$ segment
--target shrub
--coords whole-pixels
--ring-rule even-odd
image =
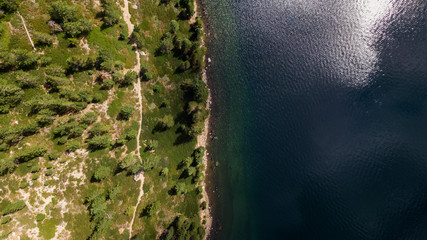
[[[113,26],[113,25],[118,23],[120,19],[121,13],[117,6],[115,2],[111,0],[101,0],[101,5],[104,10],[103,15],[103,21],[106,26]]]
[[[12,218],[9,216],[7,216],[3,218],[2,217],[1,224],[6,224],[11,221]]]
[[[126,86],[130,85],[136,81],[138,77],[138,74],[134,71],[129,71],[125,74],[124,81],[123,80],[122,85]]]
[[[89,125],[93,123],[97,120],[98,116],[98,114],[94,112],[89,112],[87,113],[80,118],[80,121],[81,123]]]
[[[156,140],[150,140],[147,144],[146,148],[148,149],[146,150],[152,150],[156,149],[158,145],[158,141]]]
[[[46,165],[47,170],[48,169],[52,169],[53,168],[53,164],[49,163]]]
[[[206,209],[207,205],[206,201],[203,201],[201,205],[201,209],[204,210]]]
[[[56,21],[57,23],[61,23],[73,21],[76,21],[78,16],[78,12],[76,6],[74,5],[69,5],[64,2],[60,1],[57,1],[52,3],[49,12],[50,15],[52,20]]]
[[[48,154],[48,160],[52,161],[57,159],[59,158],[61,154],[58,152],[54,150]]]
[[[179,24],[176,20],[172,20],[171,22],[170,20],[170,31],[173,35],[174,34],[179,30]]]
[[[174,120],[172,115],[167,115],[160,119],[156,127],[163,130],[171,128],[174,126]]]
[[[35,173],[39,171],[40,170],[40,166],[36,164],[37,165],[32,166],[31,171],[33,173]]]
[[[24,180],[20,183],[19,188],[24,189],[29,185],[29,184]]]
[[[127,169],[132,166],[136,164],[137,162],[137,161],[136,157],[130,154],[128,155],[119,162],[119,167],[122,169]]]
[[[93,176],[95,180],[100,181],[108,177],[111,173],[112,172],[110,168],[106,166],[101,166],[97,168],[94,173],[94,176]]]
[[[37,214],[36,219],[37,222],[40,222],[44,220],[45,218],[45,214]]]
[[[137,131],[132,129],[128,130],[124,130],[126,131],[118,138],[116,142],[118,145],[122,145],[129,141],[133,139],[136,139],[137,135]]]
[[[19,4],[19,1],[17,0],[0,0],[0,9],[6,13],[11,13],[15,12],[18,8]]]
[[[147,81],[151,80],[153,77],[152,73],[148,71],[147,70],[144,74],[144,80]]]
[[[81,19],[75,22],[67,22],[63,24],[63,28],[68,37],[75,38],[79,37],[82,35],[86,35],[91,31],[93,27],[91,22],[85,19]]]
[[[4,216],[18,211],[21,210],[27,206],[23,200],[18,200],[17,202],[8,204],[1,212],[2,215]]]
[[[129,120],[132,115],[134,114],[135,110],[135,108],[133,106],[127,105],[125,106],[121,109],[121,110],[119,114],[119,119],[128,120]]]
[[[159,158],[159,157],[152,154],[150,154],[147,158],[142,161],[142,170],[147,172],[151,170],[157,166],[160,159]]]
[[[160,206],[161,206],[159,201],[155,201],[154,203],[148,204],[146,208],[145,207],[143,215],[146,215],[150,217],[155,216],[158,211],[160,210]]]
[[[95,136],[100,136],[105,134],[108,133],[109,127],[100,123],[95,123],[89,131],[89,132],[92,137]]]
[[[110,79],[105,79],[104,78],[103,83],[102,89],[107,90],[109,90],[113,88],[114,86],[114,81]]]
[[[23,150],[17,153],[13,156],[14,161],[19,163],[26,162],[35,158],[43,156],[46,152],[47,151],[46,147],[40,146],[34,146],[36,147],[31,147]]]
[[[54,38],[50,35],[45,33],[37,32],[33,34],[35,41],[35,45],[40,46],[51,46],[53,42]]]
[[[70,71],[75,72],[86,70],[94,68],[96,60],[96,58],[92,56],[79,55],[75,55],[73,56],[68,58],[66,62],[67,63],[67,67]]]
[[[55,117],[56,113],[48,109],[43,109],[37,114],[36,119],[37,124],[42,127],[52,124],[55,119]]]
[[[33,180],[37,180],[39,178],[39,174],[33,174],[31,178]]]
[[[48,169],[45,174],[47,176],[52,176],[53,174],[53,170],[52,169]]]
[[[92,138],[87,140],[87,141],[89,145],[89,149],[94,150],[98,150],[107,148],[111,146],[112,145],[111,138],[111,137],[107,135],[102,135],[104,136],[95,136]]]
[[[174,189],[172,189],[175,194],[183,194],[187,193],[187,191],[185,183],[180,182],[176,184],[173,188]]]
[[[24,96],[24,91],[20,88],[17,86],[9,84],[6,84],[0,83],[0,106],[4,108],[0,109],[0,113],[6,113],[10,110],[9,109],[14,107],[20,103]]]
[[[73,142],[69,142],[66,146],[66,151],[69,152],[73,152],[80,148],[80,145],[78,141],[71,141]]]
[[[113,74],[112,77],[113,81],[118,84],[122,85],[124,81],[124,75],[122,73],[118,72],[117,72]]]
[[[169,173],[169,169],[167,168],[162,168],[161,172],[160,173],[161,176],[167,177]]]
[[[38,85],[39,77],[32,75],[29,74],[21,70],[17,71],[16,72],[16,84],[20,87],[25,89],[26,88],[33,88]]]
[[[110,189],[109,189],[108,193],[108,197],[110,200],[114,200],[118,195],[119,194],[121,193],[122,189],[120,186],[116,186],[114,187]]]

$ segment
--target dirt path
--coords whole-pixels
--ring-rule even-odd
[[[31,44],[33,49],[36,50],[35,46],[32,40],[31,35],[30,35],[28,30],[27,29],[25,21],[21,14],[20,15],[19,10],[17,13],[21,19],[25,30]]]
[[[138,101],[139,119],[140,119],[139,123],[139,127],[137,137],[137,148],[136,152],[139,159],[142,163],[140,152],[141,147],[140,140],[142,124],[142,96],[141,91],[140,70],[140,64],[141,60],[140,58],[140,54],[134,43],[134,46],[136,54],[137,62],[133,69],[137,74],[138,78],[136,83],[134,83],[134,88],[136,92],[138,97]],[[139,192],[137,202],[134,208],[133,215],[129,225],[129,239],[133,238],[132,237],[132,233],[133,225],[136,215],[137,210],[142,198],[143,194],[144,194],[143,190],[144,178],[143,172],[139,172],[135,177],[135,181],[140,181]],[[124,20],[128,27],[129,35],[133,32],[134,26],[131,22],[131,16],[129,12],[129,4],[128,0],[124,0],[124,5],[122,8]]]

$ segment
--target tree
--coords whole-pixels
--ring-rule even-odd
[[[24,89],[31,88],[33,88],[38,85],[39,81],[39,77],[32,75],[21,70],[15,72],[16,76],[16,84],[20,87]]]
[[[120,161],[119,166],[120,168],[124,170],[127,169],[132,166],[136,164],[137,163],[137,159],[133,155],[129,154],[130,155],[127,155],[124,159]]]
[[[50,15],[52,20],[56,21],[58,23],[70,22],[75,21],[77,20],[78,12],[76,6],[77,5],[69,5],[64,2],[60,1],[56,1],[51,4],[51,8],[49,9],[49,13]]]
[[[80,118],[80,121],[81,123],[89,125],[93,123],[97,120],[98,116],[98,114],[94,112],[88,112]]]
[[[126,86],[130,85],[135,82],[138,78],[138,74],[134,71],[129,71],[125,74],[124,81],[123,80],[122,85]]]
[[[171,20],[170,23],[170,31],[173,35],[174,34],[179,30],[179,23],[175,20]]]
[[[146,150],[152,150],[156,149],[158,145],[158,141],[156,140],[150,140],[147,144],[146,148],[148,149]]]
[[[73,55],[75,56],[70,57],[66,60],[67,66],[67,67],[70,71],[75,72],[86,70],[94,68],[96,60],[96,58],[92,56],[78,55]]]
[[[20,151],[14,154],[13,157],[14,161],[17,163],[27,162],[28,161],[34,159],[34,158],[43,156],[47,151],[46,147],[42,146],[33,146],[35,147],[30,147]]]
[[[9,84],[4,84],[0,83],[0,113],[6,113],[8,112],[10,108],[14,107],[18,104],[20,103],[24,96],[24,91],[20,88],[17,86]]]
[[[92,138],[87,140],[87,141],[89,145],[89,149],[94,150],[98,150],[107,148],[111,146],[112,145],[111,138],[111,137],[107,135],[102,135],[104,136],[96,136]]]
[[[101,0],[101,5],[104,11],[103,12],[103,21],[106,26],[113,26],[113,25],[118,23],[120,19],[121,14],[115,2],[111,0]]]
[[[159,119],[158,126],[159,128],[164,129],[168,129],[173,127],[174,125],[174,119],[172,115],[167,115],[163,117],[164,118]]]
[[[0,9],[6,13],[12,13],[16,11],[18,9],[19,3],[17,0],[0,0]]]
[[[67,22],[63,24],[63,28],[67,36],[74,38],[79,37],[82,35],[86,35],[91,31],[93,27],[91,22],[85,19],[79,19],[78,21],[74,22]]]
[[[94,173],[94,179],[98,181],[100,181],[108,177],[111,173],[112,172],[110,168],[106,166],[101,166],[97,168]]]
[[[187,192],[186,186],[185,183],[181,182],[177,183],[173,188],[174,189],[172,189],[175,194],[186,194]]]
[[[136,110],[133,106],[127,105],[125,106],[121,109],[121,110],[119,114],[119,119],[128,120],[129,120],[132,115],[133,115]]]
[[[161,172],[160,173],[161,176],[166,177],[167,177],[169,173],[169,169],[167,168],[162,168]]]
[[[39,32],[37,32],[33,34],[35,41],[35,45],[38,46],[51,46],[53,42],[54,38],[50,35],[45,33]]]
[[[90,128],[89,132],[92,137],[95,136],[100,136],[105,134],[108,133],[109,127],[108,125],[105,125],[101,123],[95,123],[94,125],[93,123],[91,130]]]

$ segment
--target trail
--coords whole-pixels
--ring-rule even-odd
[[[27,29],[25,21],[21,14],[20,15],[19,10],[17,13],[21,19],[22,22],[27,35],[31,44],[33,49],[36,50],[35,46],[32,40],[31,35],[30,35],[28,30]]]
[[[142,96],[141,91],[140,70],[140,64],[141,60],[140,58],[140,54],[137,49],[135,43],[134,46],[136,54],[137,62],[133,69],[137,74],[138,78],[136,83],[134,83],[134,88],[137,93],[138,97],[138,105],[140,117],[139,126],[137,137],[137,156],[142,163],[140,152],[141,145],[140,144],[140,139],[142,124]],[[137,202],[134,208],[133,215],[131,221],[129,225],[129,240],[132,236],[132,230],[137,210],[144,192],[143,193],[143,189],[144,177],[143,172],[139,172],[135,177],[135,181],[140,181],[139,192]],[[128,0],[124,0],[124,7],[122,7],[124,21],[126,22],[129,32],[129,36],[133,32],[134,26],[131,22],[131,16],[129,12],[129,4]]]

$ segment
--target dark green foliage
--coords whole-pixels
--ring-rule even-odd
[[[122,81],[121,85],[126,86],[130,85],[135,82],[136,82],[137,78],[138,78],[138,74],[134,71],[129,71],[125,74],[123,82]]]
[[[80,145],[78,141],[72,141],[68,143],[67,143],[66,147],[66,151],[69,152],[73,152],[80,148]]]
[[[160,160],[161,159],[157,156],[153,154],[151,154],[145,159],[143,159],[142,164],[142,170],[146,172],[151,170],[155,168],[158,164]]]
[[[80,122],[84,124],[89,125],[93,123],[97,120],[98,116],[98,114],[94,112],[88,112],[80,118]]]
[[[16,164],[14,163],[12,159],[0,159],[0,176],[4,175],[8,173],[12,173],[15,169],[16,168]]]
[[[113,200],[122,192],[122,187],[120,186],[116,186],[111,188],[108,190],[108,199]]]
[[[95,190],[87,197],[86,202],[88,206],[89,213],[91,217],[91,225],[92,233],[89,239],[98,239],[102,237],[103,233],[105,233],[111,224],[110,218],[107,218],[107,204],[106,197],[104,191],[100,190]]]
[[[21,210],[27,206],[23,200],[18,200],[18,201],[14,203],[10,203],[6,205],[6,207],[1,210],[1,215],[5,216],[6,215],[17,212],[17,211]]]
[[[45,33],[39,32],[35,32],[33,35],[33,36],[35,43],[36,46],[51,46],[54,40],[54,38],[50,35]]]
[[[148,71],[146,71],[143,76],[144,76],[144,80],[147,81],[151,80],[153,77],[152,73]]]
[[[176,217],[172,223],[168,228],[168,231],[163,235],[162,235],[161,239],[168,240],[173,240],[177,239],[181,240],[188,239],[197,240],[201,240],[205,237],[205,232],[204,228],[200,225],[200,220],[196,218],[192,219],[189,219],[181,215]]]
[[[49,95],[43,95],[41,96],[35,97],[35,98],[27,102],[30,108],[31,113],[37,113],[42,110],[44,109],[48,109],[56,113],[61,115],[78,110],[77,106],[74,103],[62,98],[54,98],[53,96]]]
[[[113,81],[118,84],[121,85],[123,84],[124,80],[124,75],[122,73],[118,72],[117,72],[113,74],[112,77]]]
[[[68,68],[71,72],[75,72],[91,69],[95,67],[96,58],[93,56],[80,55],[76,55],[67,59],[67,70]]]
[[[107,90],[109,90],[113,88],[114,86],[114,81],[110,79],[104,79],[103,81],[103,85],[102,89]]]
[[[167,115],[160,119],[156,127],[159,129],[163,130],[171,128],[174,126],[174,119],[172,115]]]
[[[20,103],[24,96],[24,91],[20,88],[17,86],[9,84],[0,83],[0,113],[5,113],[9,112],[9,109],[14,107],[18,104]]]
[[[130,154],[128,155],[119,162],[119,167],[124,170],[128,169],[129,167],[134,166],[137,162],[137,158],[134,156]]]
[[[167,177],[169,174],[169,169],[167,168],[162,168],[161,172],[160,170],[160,175],[164,177]]]
[[[89,132],[92,137],[95,136],[100,136],[105,134],[108,133],[109,128],[108,126],[101,123],[95,123],[89,131]]]
[[[121,13],[116,4],[115,1],[109,0],[101,0],[101,5],[104,11],[103,12],[103,21],[106,26],[113,26],[113,25],[118,23],[120,19]]]
[[[105,166],[101,166],[97,168],[96,168],[93,176],[96,181],[100,181],[108,177],[112,172],[112,171],[109,167]]]
[[[119,116],[118,114],[119,119],[128,120],[129,120],[132,115],[133,115],[136,110],[133,106],[127,105],[123,107],[120,111]]]
[[[147,143],[146,148],[146,149],[151,151],[152,150],[156,149],[157,148],[159,143],[158,142],[157,140],[151,140]]]
[[[170,31],[173,35],[174,34],[179,30],[179,24],[176,20],[172,20],[170,23]]]
[[[34,158],[43,156],[46,152],[47,151],[46,147],[42,146],[37,146],[33,147],[30,147],[22,150],[18,152],[13,155],[13,160],[17,163],[27,162],[28,161],[34,159]]]
[[[6,13],[11,13],[15,12],[18,8],[19,4],[19,1],[17,0],[0,0],[0,10],[4,11]]]
[[[24,188],[28,187],[29,183],[28,185],[28,181],[27,183],[24,179],[20,184],[19,187],[21,189],[26,189]]]
[[[48,109],[43,109],[38,113],[36,117],[36,122],[37,120],[38,125],[42,127],[45,126],[52,124],[56,117],[56,113]]]
[[[52,161],[58,159],[61,155],[60,153],[54,150],[48,154],[48,160]]]
[[[45,214],[37,214],[36,217],[36,221],[39,222],[43,221],[45,218]]]
[[[39,171],[40,170],[40,166],[39,165],[35,165],[31,167],[31,173],[35,173]]]
[[[13,49],[9,52],[6,52],[0,53],[0,70],[20,70],[18,69],[27,70],[32,69],[36,67],[37,67],[39,56],[37,53],[26,51],[28,50],[20,49]]]
[[[89,149],[92,150],[96,150],[108,148],[113,145],[112,144],[111,137],[107,135],[102,135],[104,136],[94,136],[93,138],[89,139],[87,139],[87,141],[89,145]]]
[[[155,201],[155,202],[148,204],[144,210],[143,211],[142,215],[145,216],[151,217],[156,215],[156,214],[160,209],[161,206],[159,201]]]
[[[56,1],[51,4],[51,8],[49,9],[49,13],[51,17],[51,19],[58,23],[63,23],[67,22],[76,21],[78,17],[78,13],[77,9],[75,5],[68,5],[67,3],[60,1]]]
[[[180,12],[180,17],[184,19],[189,19],[193,16],[195,12],[194,7],[194,1],[190,0],[180,0],[179,3],[179,7],[183,9],[181,13]]]
[[[177,183],[173,188],[173,190],[172,188],[174,194],[185,194],[187,193],[187,189],[185,183],[181,182]]]
[[[15,72],[16,76],[16,84],[23,89],[32,88],[36,87],[39,83],[39,77],[32,75],[29,74],[20,70]]]
[[[87,127],[87,125],[85,124],[81,124],[74,120],[71,120],[65,124],[59,125],[52,129],[52,133],[54,138],[59,138],[64,136],[68,136],[68,138],[73,138],[80,137],[83,133]]]
[[[36,123],[31,123],[30,124],[22,126],[15,126],[7,128],[0,129],[0,145],[5,149],[1,149],[4,151],[8,149],[12,145],[16,144],[24,138],[24,137],[32,135],[39,132],[39,129]]]
[[[46,165],[47,170],[48,169],[49,169],[53,168],[53,164],[49,163]]]
[[[33,180],[37,180],[39,178],[39,174],[33,174],[31,178]]]
[[[166,33],[162,38],[159,49],[159,52],[162,54],[167,54],[171,52],[174,47],[173,40],[173,39],[170,33]]]
[[[80,37],[82,35],[86,35],[91,31],[93,27],[91,22],[87,20],[83,19],[81,19],[75,22],[67,22],[63,24],[63,28],[67,36],[74,38]]]
[[[2,217],[1,224],[6,224],[11,221],[12,217],[11,219],[11,216],[7,216],[3,218]]]
[[[129,141],[136,138],[137,136],[137,132],[138,131],[130,129],[132,130],[127,129],[117,140],[116,143],[119,145],[123,145]]]
[[[52,169],[48,169],[45,173],[45,176],[52,176],[53,174],[53,170]]]

